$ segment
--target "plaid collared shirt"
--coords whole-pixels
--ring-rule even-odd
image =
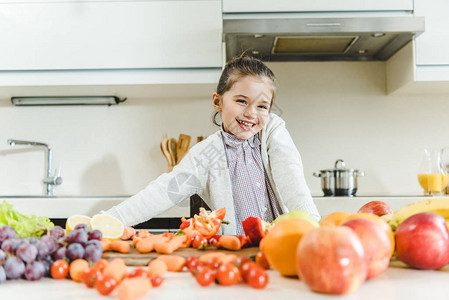
[[[247,140],[242,140],[231,134],[225,132],[222,127],[222,133],[230,176],[235,210],[235,218],[237,230],[237,234],[244,234],[243,228],[241,223],[247,218],[251,216],[260,218],[265,221],[271,222],[283,212],[276,198],[263,165],[261,154],[259,133]]]

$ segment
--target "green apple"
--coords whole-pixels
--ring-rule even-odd
[[[297,211],[291,211],[287,213],[285,213],[276,218],[272,223],[273,224],[275,224],[280,221],[285,219],[294,218],[301,218],[305,219],[318,227],[319,227],[319,224],[308,212],[300,210],[295,210]]]

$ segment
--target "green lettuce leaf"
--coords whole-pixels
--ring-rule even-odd
[[[14,228],[18,236],[24,238],[32,236],[39,237],[47,231],[54,227],[54,225],[49,218],[43,216],[29,215],[23,214],[13,209],[13,206],[5,201],[0,205],[0,226],[4,225],[8,225]]]

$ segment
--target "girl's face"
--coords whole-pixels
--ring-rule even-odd
[[[221,113],[223,125],[225,131],[234,135],[240,139],[246,140],[258,133],[264,126],[268,117],[273,95],[273,84],[271,80],[267,78],[262,78],[250,76],[246,76],[237,80],[233,85],[231,89],[226,92],[221,96],[216,93],[213,94],[213,101],[215,110]]]

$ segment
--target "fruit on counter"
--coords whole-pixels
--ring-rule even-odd
[[[336,211],[326,216],[320,220],[319,224],[321,227],[328,226],[339,226],[346,217],[350,215],[350,213],[340,211]]]
[[[438,214],[447,220],[449,220],[449,198],[435,198],[433,199],[428,199],[422,200],[408,204],[398,209],[393,215],[393,217],[389,223],[391,227],[395,230],[397,226],[411,216],[419,213],[428,212],[432,212]]]
[[[157,258],[157,259],[163,261],[167,266],[167,270],[171,272],[181,272],[186,264],[186,258],[176,255],[162,255]]]
[[[343,223],[342,226],[346,226],[352,229],[356,233],[360,240],[364,250],[367,267],[367,279],[375,277],[386,271],[390,263],[391,249],[391,242],[387,234],[377,223],[364,219],[355,219]]]
[[[267,259],[266,258],[265,254],[261,251],[260,251],[256,254],[255,258],[255,262],[256,264],[264,269],[269,269],[270,267],[270,266]]]
[[[334,294],[345,294],[350,293],[358,289],[365,280],[367,275],[367,266],[365,262],[364,250],[359,238],[353,230],[345,226],[327,226],[314,229],[305,234],[298,246],[296,256],[297,256],[296,263],[297,271],[300,278],[311,290],[319,293]]]
[[[127,272],[127,267],[122,258],[116,258],[109,262],[109,263],[105,268],[103,271],[104,276],[105,275],[110,275],[116,279],[118,283],[119,282],[126,276]]]
[[[370,201],[361,207],[358,211],[358,213],[371,213],[380,216],[380,217],[386,215],[393,214],[394,212],[392,208],[386,203],[382,201]]]
[[[95,287],[98,292],[103,295],[109,295],[116,287],[118,283],[114,277],[110,275],[104,275],[95,282]]]
[[[117,240],[121,238],[124,232],[124,226],[122,222],[116,218],[112,216],[105,214],[98,214],[93,216],[90,222],[91,229],[96,229],[102,232],[104,238],[108,238],[112,241]]]
[[[55,279],[63,279],[67,277],[69,272],[69,266],[68,262],[62,259],[57,259],[59,260],[54,261],[51,266],[51,277]]]
[[[411,216],[404,221],[400,223],[396,230],[396,249],[398,259],[412,267],[420,269],[438,269],[449,264],[449,232],[444,218],[437,214],[433,213],[420,213]]]
[[[167,264],[164,261],[160,260],[154,259],[148,263],[148,274],[149,276],[153,276],[155,275],[161,277],[162,279],[168,270]]]
[[[296,211],[291,211],[287,213],[285,213],[277,217],[272,223],[273,224],[275,224],[280,221],[285,219],[292,218],[303,218],[314,224],[318,227],[318,223],[308,212],[300,210],[294,210]]]
[[[152,287],[151,281],[147,278],[139,277],[135,277],[133,278],[127,278],[122,281],[118,287],[118,296],[119,300],[131,300],[139,298],[147,294]]]
[[[213,236],[216,235],[222,223],[226,213],[226,208],[221,208],[217,210],[213,211],[209,214],[207,212],[203,207],[200,207],[199,214],[195,214],[193,218],[188,219],[184,218],[181,218],[182,224],[181,222],[180,229],[184,235],[191,236],[201,235],[208,239]]]
[[[242,222],[242,226],[245,234],[248,238],[251,245],[254,246],[258,246],[261,240],[266,234],[272,226],[270,223],[264,221],[258,217],[249,217],[243,221]]]
[[[298,244],[306,233],[311,230],[317,228],[317,225],[303,218],[290,218],[278,222],[268,233],[262,241],[260,246],[261,250],[265,255],[270,265],[283,276],[297,276],[296,261],[296,249]]]
[[[71,232],[70,231],[74,230],[75,227],[80,224],[85,224],[88,226],[89,230],[91,229],[90,225],[91,219],[89,216],[81,215],[72,215],[67,219],[65,228],[67,233]]]
[[[18,237],[24,238],[32,236],[37,237],[41,236],[44,233],[54,227],[54,225],[49,218],[41,216],[23,214],[13,209],[13,206],[4,201],[0,205],[0,227],[3,227],[4,225],[8,225],[14,228],[16,233]],[[6,239],[0,230],[0,242],[2,242],[2,239]]]
[[[390,258],[393,254],[395,249],[395,238],[394,233],[390,226],[389,225],[383,218],[371,213],[357,213],[355,214],[351,214],[345,217],[342,221],[342,223],[344,223],[351,220],[359,219],[363,219],[371,221],[376,223],[377,224],[385,231],[389,238],[391,243],[391,247]]]
[[[69,274],[71,279],[76,282],[81,282],[81,278],[84,271],[89,268],[89,265],[87,261],[83,259],[79,258],[81,259],[77,259],[71,262],[69,266]]]

